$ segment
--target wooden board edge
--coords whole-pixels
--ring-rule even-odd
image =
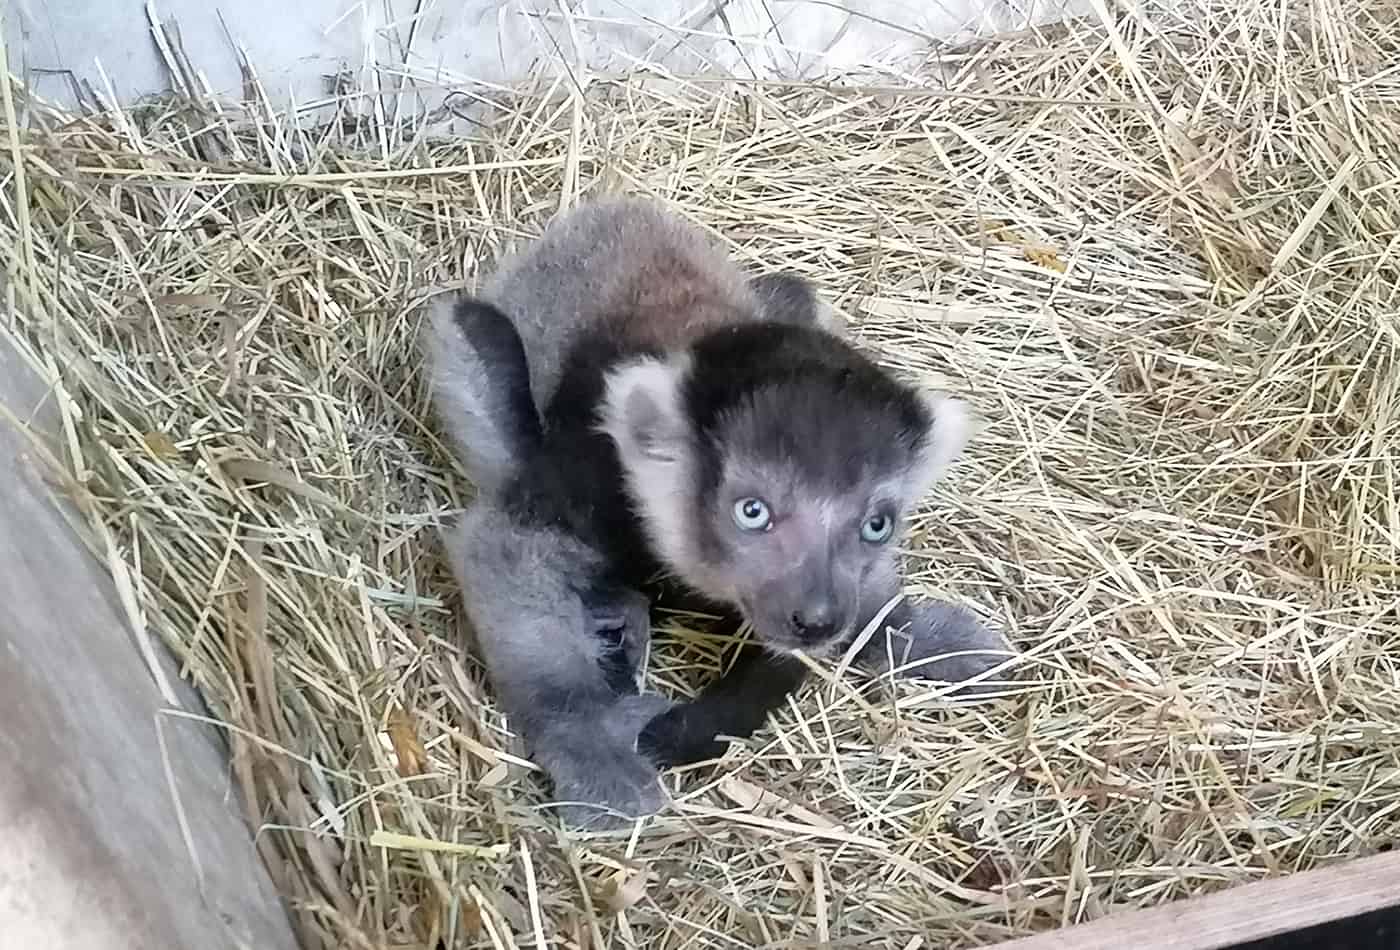
[[[1363,914],[1400,904],[1400,851],[1340,862],[1326,867],[1244,884],[1199,897],[1183,899],[1154,908],[1111,915],[1097,920],[991,945],[986,950],[1217,950]]]

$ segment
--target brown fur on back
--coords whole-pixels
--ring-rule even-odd
[[[555,218],[536,241],[505,261],[480,294],[508,314],[515,323],[530,359],[531,386],[537,405],[544,406],[557,386],[564,357],[579,336],[604,328],[605,336],[623,343],[670,350],[680,348],[709,328],[755,318],[761,306],[746,276],[702,229],[653,201],[635,198],[609,198],[583,204]]]

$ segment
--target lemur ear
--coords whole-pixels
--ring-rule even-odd
[[[929,416],[929,424],[920,443],[915,466],[911,474],[911,496],[920,497],[932,487],[962,452],[970,438],[972,423],[970,408],[966,402],[937,392],[925,390],[918,393]]]
[[[846,337],[846,327],[843,319],[831,305],[824,300],[811,282],[795,274],[784,272],[774,272],[751,278],[748,285],[760,303],[760,315],[765,320],[802,326],[812,326],[838,337]]]
[[[672,568],[693,563],[691,515],[688,499],[694,488],[691,431],[684,413],[682,389],[688,365],[684,357],[667,360],[646,358],[617,367],[607,375],[598,425],[616,444],[627,490],[657,551]]]
[[[605,381],[605,392],[600,413],[600,428],[616,441],[624,465],[630,469],[643,462],[663,463],[680,461],[684,453],[687,429],[682,415],[680,389],[685,367],[681,361],[647,358],[622,365],[609,373]]]

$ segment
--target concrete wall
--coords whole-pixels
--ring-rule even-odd
[[[468,82],[490,84],[519,80],[539,71],[556,72],[564,62],[577,72],[627,69],[643,61],[681,72],[714,69],[737,76],[816,77],[848,70],[896,77],[935,45],[1056,20],[1088,9],[1088,0],[305,0],[289,3],[282,0],[154,0],[157,19],[176,26],[185,56],[218,95],[237,97],[243,89],[240,59],[250,62],[274,104],[311,104],[327,98],[333,76],[343,76],[353,88],[383,91],[407,83],[432,106],[435,90]],[[81,83],[122,103],[169,87],[169,73],[152,37],[145,0],[3,0],[9,7],[6,29],[12,72],[25,77],[47,98],[72,105]]]

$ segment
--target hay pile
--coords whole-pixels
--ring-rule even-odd
[[[227,729],[263,851],[310,947],[781,946],[964,947],[1368,852],[1389,844],[1400,820],[1400,464],[1400,11],[1390,2],[1202,2],[1146,23],[1131,16],[991,42],[942,59],[956,93],[631,79],[524,92],[503,101],[496,122],[446,141],[363,123],[318,130],[182,101],[99,118],[62,117],[15,93],[30,125],[7,128],[2,228],[12,331],[62,384],[67,482],[91,514],[97,551],[111,533],[144,630],[169,641]],[[914,587],[980,604],[1025,648],[1025,692],[989,705],[950,711],[925,684],[885,691],[859,677],[807,689],[775,725],[721,764],[668,775],[679,804],[629,837],[572,839],[559,832],[460,638],[456,598],[434,529],[465,497],[430,412],[412,347],[427,289],[468,279],[565,203],[607,187],[659,194],[727,237],[741,259],[796,268],[821,284],[886,362],[968,395],[986,422],[969,456],[921,513],[909,550]],[[655,687],[682,690],[722,645],[664,616]]]

